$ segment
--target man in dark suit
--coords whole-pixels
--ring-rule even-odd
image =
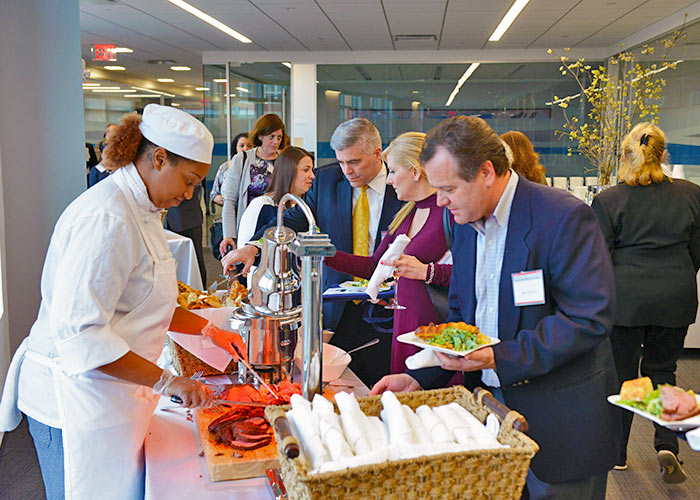
[[[381,159],[381,138],[375,126],[366,118],[356,118],[340,124],[331,137],[331,145],[339,162],[316,169],[313,185],[304,197],[315,217],[317,224],[323,232],[327,233],[338,250],[364,255],[371,255],[378,245],[389,224],[401,205],[392,186],[386,184],[387,170]],[[391,313],[380,308],[373,309],[383,316],[381,332],[363,320],[368,314],[369,305],[365,303],[355,304],[351,302],[328,302],[323,305],[324,328],[336,330],[332,343],[346,350],[377,337],[381,339],[378,345],[354,354],[351,367],[365,383],[372,384],[388,372],[391,349]],[[224,257],[223,263],[244,262],[246,272],[259,252],[255,246],[248,245]],[[284,225],[298,232],[308,231],[307,220],[299,206],[285,211]],[[324,265],[324,289],[353,278]],[[358,222],[357,206],[363,202],[363,197],[369,210],[365,222],[365,235],[360,235],[353,227],[353,221]],[[262,236],[267,227],[255,234],[254,241]]]
[[[530,426],[529,434],[541,447],[532,462],[527,481],[528,498],[585,499],[605,499],[607,472],[615,463],[620,426],[613,408],[605,398],[619,390],[609,340],[614,310],[614,280],[611,262],[594,213],[586,205],[566,193],[529,182],[510,169],[504,145],[494,131],[480,118],[459,116],[444,121],[429,132],[421,157],[425,164],[429,181],[438,191],[438,205],[447,206],[456,219],[452,249],[454,262],[450,287],[450,321],[464,321],[478,326],[487,335],[500,338],[500,343],[460,357],[437,354],[443,366],[383,378],[371,392],[414,390],[437,387],[445,383],[455,371],[469,372],[465,385],[484,385],[509,406],[525,416]]]
[[[168,209],[164,222],[164,227],[183,236],[190,238],[193,242],[203,285],[206,287],[206,268],[203,255],[202,232],[203,216],[200,203],[201,189],[201,185],[197,185],[194,189],[193,196],[189,199],[185,198],[179,205]]]

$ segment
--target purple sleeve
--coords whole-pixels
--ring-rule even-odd
[[[432,284],[449,287],[450,283],[450,279],[452,268],[452,264],[434,264],[435,268],[435,273],[432,282]]]

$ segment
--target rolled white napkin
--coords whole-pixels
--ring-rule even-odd
[[[696,451],[700,451],[700,427],[686,433],[686,438],[689,445],[692,449]]]
[[[431,408],[426,405],[422,405],[416,409],[416,413],[430,434],[433,443],[453,443],[454,441],[452,434],[447,428],[441,419],[435,414]]]
[[[345,457],[353,457],[354,455],[345,437],[338,415],[334,413],[330,414],[324,414],[320,417],[319,426],[320,437],[328,450],[332,460],[335,461]]]
[[[391,445],[402,445],[417,442],[412,428],[407,420],[403,410],[401,404],[396,397],[391,391],[387,391],[382,394],[381,399],[386,417],[385,421],[389,430],[389,441]]]
[[[312,469],[319,467],[322,463],[328,462],[331,458],[324,444],[318,431],[318,426],[316,420],[311,412],[311,406],[307,400],[295,393],[291,399],[292,409],[287,412],[287,416],[298,433],[298,438],[305,455],[308,457]]]
[[[415,437],[418,444],[428,444],[432,443],[432,439],[428,431],[420,419],[412,409],[403,403],[402,408],[407,420],[411,426]]]
[[[433,409],[434,411],[452,431],[459,444],[472,445],[476,448],[499,448],[503,446],[497,440],[480,421],[459,404],[455,403],[451,403]]]
[[[373,450],[376,450],[384,448],[389,444],[388,435],[384,424],[379,417],[373,416],[368,416],[367,421],[369,425],[370,431],[368,431],[368,439]]]
[[[366,422],[367,418],[361,410],[354,396],[344,392],[340,392],[335,395],[335,400],[340,412],[340,418],[345,436],[348,442],[356,455],[362,455],[370,452],[372,448],[369,443],[367,437],[367,426]]]
[[[382,283],[393,275],[393,266],[378,264],[369,281],[366,292],[373,300],[377,300],[377,296]],[[389,246],[382,256],[380,262],[397,259],[402,255],[406,247],[410,242],[410,238],[404,234],[396,237],[394,241]]]
[[[313,414],[317,421],[320,421],[320,418],[322,415],[333,414],[335,413],[334,409],[333,404],[320,394],[315,394],[311,404]]]
[[[438,359],[433,349],[422,349],[422,350],[413,355],[409,356],[405,361],[406,368],[413,370],[430,367],[439,366],[442,364]]]

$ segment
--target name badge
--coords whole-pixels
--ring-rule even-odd
[[[541,304],[545,304],[545,297],[543,271],[540,269],[537,270],[527,271],[511,274],[515,306],[517,307]]]

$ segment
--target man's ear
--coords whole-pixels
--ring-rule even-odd
[[[494,166],[490,160],[485,160],[479,167],[478,175],[482,176],[487,187],[492,186],[495,182],[496,178],[496,174]]]
[[[377,159],[380,160],[382,159],[382,148],[380,147],[376,149],[374,153]]]
[[[152,166],[157,170],[161,170],[161,169],[167,162],[167,152],[164,148],[160,147],[156,147],[152,152],[151,157]]]

